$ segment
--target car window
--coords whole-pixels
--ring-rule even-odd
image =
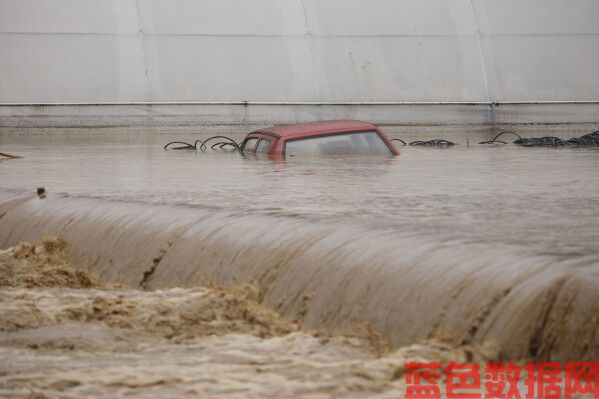
[[[257,140],[256,138],[250,138],[246,140],[243,147],[243,151],[246,152],[253,152],[255,148]]]
[[[285,152],[285,156],[306,155],[333,156],[350,155],[392,155],[391,151],[381,137],[375,131],[370,132],[360,132],[339,134],[301,139],[291,140],[286,143]]]
[[[270,140],[265,139],[261,139],[258,144],[255,151],[257,153],[267,154],[271,144]]]

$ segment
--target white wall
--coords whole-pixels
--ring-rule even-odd
[[[597,72],[599,67],[599,0],[473,0],[482,39],[482,49],[486,66],[490,97],[497,101],[524,100],[599,100],[599,80]]]
[[[597,76],[599,61],[599,0],[53,0],[0,0],[0,103],[194,101],[350,102],[427,101],[524,101],[599,100],[599,80]]]

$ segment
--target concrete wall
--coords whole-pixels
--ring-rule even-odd
[[[195,0],[0,0],[0,103],[210,101],[327,102],[451,101],[462,102],[501,102],[512,101],[599,100],[597,69],[599,62],[599,0]]]

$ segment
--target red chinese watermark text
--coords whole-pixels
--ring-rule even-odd
[[[599,399],[599,362],[570,362],[563,366],[559,363],[550,362],[532,363],[522,366],[509,362],[489,362],[484,365],[451,363],[443,367],[439,362],[422,363],[412,362],[406,364],[407,371],[405,375],[406,389],[406,399],[430,399],[446,397],[452,399],[473,399],[486,398],[509,399],[513,398],[520,399],[546,398],[551,399],[578,397],[582,395]]]

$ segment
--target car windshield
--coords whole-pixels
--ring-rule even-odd
[[[325,136],[313,137],[302,139],[291,140],[286,142],[285,153],[286,157],[301,155],[332,156],[344,156],[348,155],[353,156],[392,155],[391,151],[382,139],[377,132],[371,131],[359,132],[336,134]]]
[[[247,138],[243,146],[243,151],[246,152],[253,152],[255,148],[257,140],[257,138],[249,138],[248,140]]]

